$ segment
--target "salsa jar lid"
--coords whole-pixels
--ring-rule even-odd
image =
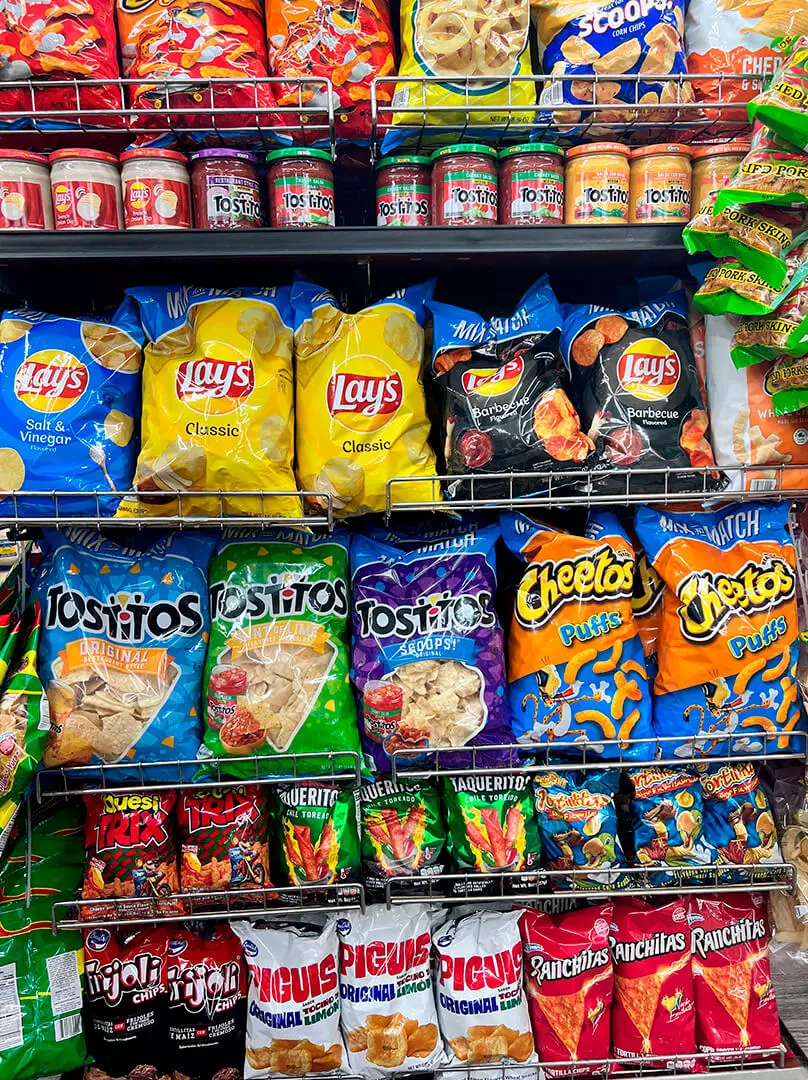
[[[64,149],[51,152],[49,159],[51,163],[69,158],[86,159],[108,163],[116,166],[120,163],[117,156],[111,153],[95,150],[89,150],[82,148],[75,148],[73,149]]]
[[[297,148],[285,148],[269,152],[266,156],[266,162],[270,163],[281,160],[299,158],[312,158],[326,161],[330,164],[333,164],[333,158],[330,152],[320,149],[295,147]]]
[[[691,157],[691,151],[689,147],[683,144],[655,144],[650,146],[634,148],[631,153],[632,160],[650,156],[669,154],[676,154]]]
[[[631,152],[629,147],[619,143],[613,142],[601,142],[576,147],[569,149],[566,153],[567,160],[588,153],[596,154],[617,153],[629,157]]]
[[[0,149],[0,159],[14,159],[47,166],[49,159],[48,154],[41,154],[29,151],[22,150]]]
[[[739,139],[730,142],[692,148],[691,152],[693,160],[697,160],[708,156],[728,154],[745,154],[749,152],[751,148],[751,139]]]
[[[228,148],[208,148],[194,152],[191,156],[192,161],[202,160],[214,158],[224,158],[235,159],[245,161],[253,164],[257,163],[257,156],[251,152]]]
[[[380,170],[385,167],[407,165],[426,166],[430,166],[432,161],[432,157],[428,155],[389,155],[382,158],[377,164],[376,169]]]
[[[178,151],[155,148],[135,148],[124,151],[120,157],[121,164],[131,160],[144,159],[160,159],[187,163],[187,159],[186,155]]]
[[[460,143],[441,148],[435,151],[430,157],[433,162],[440,158],[456,153],[462,153],[481,154],[496,158],[497,154],[496,150],[486,144],[478,143]]]
[[[563,148],[551,143],[537,143],[520,144],[502,149],[499,153],[499,159],[501,160],[513,155],[527,153],[548,153],[555,154],[562,158],[566,155]]]

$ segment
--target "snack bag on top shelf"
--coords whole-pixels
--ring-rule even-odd
[[[808,12],[802,11],[801,26],[794,28],[795,32],[803,34],[792,41],[780,68],[762,92],[750,103],[748,111],[750,120],[762,123],[777,136],[804,150],[808,150]]]
[[[253,288],[222,290],[178,286],[129,289],[137,302],[147,338],[143,383],[142,445],[134,483],[141,495],[136,506],[122,505],[119,516],[232,514],[298,516],[301,510],[292,469],[293,450],[292,319],[288,288]],[[198,496],[197,491],[254,492],[250,495]],[[170,492],[183,492],[183,499],[171,498]],[[270,497],[260,492],[282,493]]]
[[[681,742],[669,744],[665,754],[686,757],[731,751],[753,753],[788,746],[788,732],[806,730],[794,680],[797,657],[796,567],[794,550],[787,527],[789,504],[748,503],[711,512],[674,513],[643,507],[638,510],[635,523],[639,538],[666,586],[658,656],[659,670],[654,683],[654,725],[659,736],[679,736]]]
[[[440,497],[435,481],[435,456],[428,443],[430,430],[422,384],[424,329],[429,318],[426,303],[433,294],[434,280],[406,288],[355,314],[343,314],[331,293],[301,278],[292,287],[295,327],[297,449],[297,473],[302,489],[331,497],[335,512],[346,515],[386,509],[386,482],[395,477],[424,478],[424,482],[399,485],[398,496],[409,502],[432,501]],[[308,499],[315,508],[324,509],[327,500],[316,495]]]
[[[229,787],[220,791],[209,789],[180,790],[176,809],[181,855],[180,881],[182,892],[203,893],[211,891],[237,893],[239,889],[253,890],[269,885],[269,859],[267,835],[269,827],[269,792],[265,786]],[[245,897],[245,902],[260,907],[260,897],[252,896]],[[237,902],[235,896],[228,903]]]
[[[519,514],[502,514],[503,536],[511,551],[528,562],[516,594],[508,651],[508,690],[515,735],[519,742],[548,746],[562,740],[568,753],[575,742],[606,757],[647,757],[653,754],[651,710],[643,648],[633,617],[635,558],[630,542],[614,515],[606,511],[591,511],[585,535],[581,537],[550,528]],[[621,740],[620,745],[604,745],[604,740]]]
[[[710,837],[705,827],[701,784],[695,772],[682,768],[655,766],[646,766],[630,770],[629,774],[634,790],[631,806],[631,815],[637,863],[644,866],[692,867],[713,863],[715,856]],[[652,884],[661,885],[672,879],[661,874],[653,874]],[[689,880],[699,880],[695,876]]]
[[[293,886],[320,884],[344,884],[358,881],[360,877],[359,792],[330,783],[313,781],[299,781],[278,789],[275,818],[287,879],[283,884]]]
[[[798,359],[808,355],[808,278],[804,278],[791,288],[775,310],[766,316],[742,318],[736,329],[731,350],[732,362],[739,368],[765,360],[773,360],[782,355]]]
[[[759,781],[754,765],[750,762],[701,767],[701,785],[703,794],[705,834],[717,852],[717,862],[743,866],[779,863],[781,859],[774,819],[765,791]]]

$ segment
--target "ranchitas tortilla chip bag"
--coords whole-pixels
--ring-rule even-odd
[[[446,838],[437,789],[431,783],[397,782],[382,779],[373,784],[363,785],[360,789],[361,834],[363,877],[369,899],[376,901],[384,900],[387,882],[398,877],[423,877],[427,879],[444,871],[443,853]],[[414,883],[408,882],[401,887],[411,890]]]
[[[283,858],[289,886],[320,884],[341,884],[358,881],[360,875],[359,819],[358,792],[334,784],[312,781],[303,781],[279,788],[275,817],[283,847]]]
[[[205,755],[217,758],[216,768],[236,776],[255,776],[256,763],[241,760],[256,753],[266,758],[299,753],[322,753],[322,759],[308,759],[305,769],[312,773],[331,771],[328,753],[360,752],[354,701],[349,682],[347,558],[347,538],[339,533],[318,537],[304,530],[280,529],[272,533],[225,536],[212,561],[210,571],[211,631],[203,682],[206,726]],[[263,774],[283,775],[293,772],[292,762],[286,758],[275,763],[266,759],[258,765]],[[349,770],[354,762],[344,754],[335,764]]]

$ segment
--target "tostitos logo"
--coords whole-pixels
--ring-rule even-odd
[[[466,393],[475,393],[481,396],[492,397],[509,393],[518,385],[524,370],[524,361],[520,356],[497,368],[478,368],[464,373],[461,380],[463,388]]]
[[[649,337],[634,342],[627,347],[618,360],[617,365],[617,377],[623,390],[641,400],[657,401],[666,399],[678,384],[681,374],[681,363],[677,353],[660,339]]]
[[[178,365],[175,380],[175,390],[177,398],[193,410],[204,415],[232,413],[244,399],[249,398],[255,387],[255,375],[252,361],[223,343],[212,343],[207,348],[209,354],[202,358],[186,360]]]
[[[44,413],[62,412],[73,406],[87,390],[89,379],[88,369],[78,358],[67,352],[50,349],[35,353],[20,365],[15,375],[14,388],[17,398],[33,410]]]
[[[384,427],[398,410],[403,400],[403,389],[400,375],[377,358],[369,356],[356,356],[346,361],[335,370],[328,382],[326,390],[327,407],[332,417],[349,430],[362,433],[376,432]]]

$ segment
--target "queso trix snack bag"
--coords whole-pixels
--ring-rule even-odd
[[[643,507],[638,510],[634,524],[641,542],[666,585],[658,655],[659,669],[654,685],[654,722],[658,735],[680,736],[681,742],[668,745],[666,753],[684,756],[727,750],[726,735],[735,735],[730,748],[754,753],[765,749],[761,735],[769,735],[766,749],[787,748],[789,739],[771,737],[805,728],[795,680],[797,657],[796,567],[794,550],[787,526],[789,504],[749,503],[712,512],[674,513]]]

